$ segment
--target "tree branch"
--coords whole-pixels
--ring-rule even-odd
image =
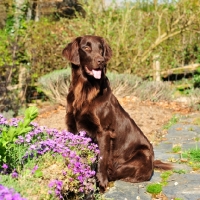
[[[194,15],[190,17],[190,18],[187,22],[186,24],[182,24],[182,25],[178,27],[177,25],[180,20],[183,19],[183,15],[179,17],[173,24],[174,27],[170,30],[170,34],[169,32],[165,32],[161,35],[159,36],[158,37],[152,45],[145,51],[144,52],[141,57],[141,62],[144,62],[148,57],[151,52],[159,45],[168,39],[173,37],[187,30],[187,29],[193,22],[195,18],[195,16]],[[158,28],[158,31],[160,32],[160,28]],[[161,34],[159,33],[158,33],[158,35]],[[158,24],[159,26],[159,21]]]

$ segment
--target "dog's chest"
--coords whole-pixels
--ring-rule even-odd
[[[95,102],[88,105],[83,106],[81,110],[74,110],[73,114],[75,119],[76,125],[79,131],[82,130],[89,131],[91,130],[95,132],[100,130],[101,129],[106,129],[110,126],[111,122],[111,117],[109,116],[109,112],[107,112],[107,106],[104,102],[104,104],[98,104]]]

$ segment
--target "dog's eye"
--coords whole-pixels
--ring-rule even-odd
[[[103,55],[103,48],[100,44],[99,46],[99,50],[101,55]]]
[[[86,51],[90,51],[92,49],[88,46],[84,46],[83,49]]]

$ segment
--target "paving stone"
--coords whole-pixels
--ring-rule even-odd
[[[163,192],[168,198],[172,199],[176,197],[177,198],[179,198],[191,200],[195,200],[200,199],[200,174],[174,174],[168,179],[168,183],[169,182],[167,186],[163,188]]]
[[[164,161],[168,161],[170,159],[178,159],[181,157],[177,154],[169,153],[160,152],[156,150],[154,152],[155,156],[155,160],[156,159]]]
[[[182,198],[180,199],[187,200],[200,200],[200,187],[196,188],[192,186],[189,187],[185,186],[185,187],[181,185],[182,186],[170,186],[163,188],[163,192],[168,198],[169,199]]]
[[[151,199],[151,195],[146,192],[146,186],[148,183],[149,182],[138,183],[132,184],[134,183],[129,183],[122,181],[115,181],[114,186],[103,196],[106,198],[116,200],[138,200],[149,200]]]
[[[189,166],[185,164],[173,163],[172,164],[174,168],[174,170],[178,171],[179,170],[184,170],[186,174],[187,173],[190,173],[192,170],[193,169]]]

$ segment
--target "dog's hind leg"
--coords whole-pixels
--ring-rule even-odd
[[[149,150],[143,150],[138,150],[133,157],[129,160],[125,162],[119,167],[117,169],[115,172],[114,176],[115,180],[121,179],[128,182],[141,182],[150,180],[151,177],[153,173],[154,168],[153,161],[153,156],[150,155]]]

